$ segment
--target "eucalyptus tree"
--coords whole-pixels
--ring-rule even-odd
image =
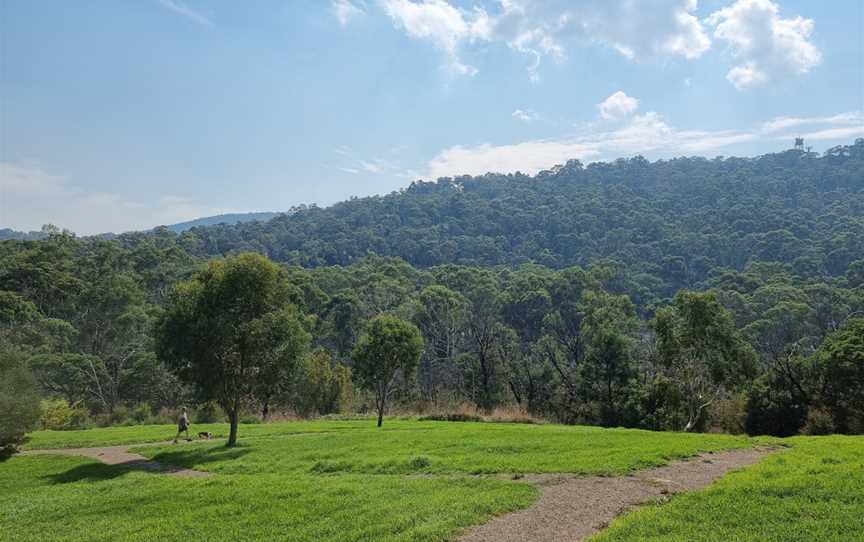
[[[662,308],[657,311],[653,324],[657,339],[657,351],[662,365],[670,379],[674,381],[682,393],[687,409],[687,421],[684,431],[694,430],[702,419],[703,411],[731,389],[754,375],[756,355],[751,346],[743,340],[727,310],[720,305],[714,294],[683,291],[677,294],[671,306]]]
[[[376,425],[381,426],[388,401],[397,384],[397,379],[410,380],[419,361],[423,347],[423,338],[418,328],[413,324],[391,315],[384,314],[376,317],[371,321],[365,333],[359,340],[352,353],[353,365],[352,375],[361,387],[373,393],[378,416]]]
[[[201,399],[217,401],[227,414],[230,422],[228,446],[236,445],[239,417],[242,408],[257,399],[267,400],[272,387],[285,381],[308,344],[309,336],[300,321],[299,311],[287,302],[291,292],[283,269],[258,254],[242,254],[228,259],[212,261],[190,281],[178,284],[170,296],[166,307],[156,327],[156,344],[159,357],[185,381],[195,385]]]

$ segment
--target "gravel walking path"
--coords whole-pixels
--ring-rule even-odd
[[[528,475],[525,479],[538,485],[542,491],[540,499],[529,508],[502,516],[469,531],[458,540],[462,542],[569,542],[582,540],[606,527],[611,520],[634,506],[664,498],[670,494],[704,488],[731,470],[755,464],[772,450],[760,449],[743,449],[704,454],[687,460],[673,462],[665,466],[637,472],[623,477],[578,477],[566,474]]]

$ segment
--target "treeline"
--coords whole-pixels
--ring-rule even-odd
[[[375,410],[375,396],[357,384],[355,349],[375,316],[385,313],[419,328],[423,344],[416,371],[395,378],[391,403],[416,412],[446,412],[467,403],[483,413],[504,405],[560,422],[673,430],[714,430],[783,435],[805,432],[862,432],[864,426],[864,290],[853,274],[831,280],[803,280],[790,263],[753,262],[740,271],[725,268],[712,271],[697,291],[684,290],[655,307],[635,303],[628,293],[633,277],[624,265],[610,263],[555,269],[529,263],[514,268],[443,265],[419,270],[399,258],[368,256],[350,266],[282,267],[277,307],[290,307],[309,339],[295,368],[268,380],[268,394],[255,393],[243,405],[245,413],[259,418],[285,411],[306,415]],[[80,239],[54,229],[47,240],[0,242],[0,330],[5,370],[31,374],[40,398],[55,400],[43,405],[45,423],[73,426],[172,420],[178,406],[196,404],[206,418],[215,409],[157,351],[154,333],[178,284],[202,275],[208,263],[183,251],[171,237],[145,236],[132,249],[115,240]],[[269,356],[265,346],[255,356]]]

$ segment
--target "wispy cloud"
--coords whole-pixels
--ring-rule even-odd
[[[534,111],[530,109],[525,110],[519,109],[515,109],[511,114],[512,117],[520,121],[528,123],[532,122],[539,119],[539,115]]]
[[[180,0],[157,0],[158,4],[164,8],[184,17],[198,24],[210,27],[215,26],[211,19],[199,12],[191,8]]]
[[[853,112],[824,117],[802,118],[785,117],[766,122],[751,129],[733,130],[686,130],[675,127],[655,111],[633,116],[623,127],[612,130],[585,132],[570,137],[536,140],[499,145],[487,144],[469,146],[455,145],[442,150],[430,160],[421,176],[427,179],[465,174],[480,175],[489,172],[520,172],[533,174],[571,159],[587,161],[605,160],[633,154],[646,154],[660,157],[687,154],[702,154],[761,140],[791,140],[797,135],[816,141],[845,140],[864,135],[861,112]],[[800,134],[789,130],[803,126],[812,127],[808,133]]]
[[[382,6],[395,25],[411,37],[429,41],[448,55],[448,68],[454,73],[461,75],[474,75],[478,72],[476,68],[462,62],[459,55],[459,47],[464,43],[490,40],[492,31],[492,22],[485,9],[477,7],[471,12],[456,7],[444,0],[425,0],[421,2],[415,2],[408,0],[380,0]]]
[[[852,111],[830,116],[812,117],[779,117],[766,122],[762,124],[762,131],[766,133],[773,133],[791,128],[795,128],[803,126],[822,125],[839,126],[848,125],[853,128],[860,128],[864,127],[864,112],[858,111]]]
[[[331,11],[338,21],[341,27],[345,27],[354,19],[365,14],[366,11],[350,0],[332,0],[331,5]]]

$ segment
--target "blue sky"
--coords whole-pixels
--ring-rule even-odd
[[[651,0],[475,0],[294,0],[249,2],[188,0],[81,0],[74,2],[7,0],[0,4],[3,67],[0,73],[0,227],[30,230],[50,222],[83,234],[146,228],[222,212],[280,210],[302,203],[330,204],[354,196],[385,193],[407,186],[413,179],[492,171],[533,173],[575,157],[587,162],[641,154],[651,159],[685,155],[750,155],[789,148],[793,137],[801,134],[818,151],[864,136],[862,0]]]

